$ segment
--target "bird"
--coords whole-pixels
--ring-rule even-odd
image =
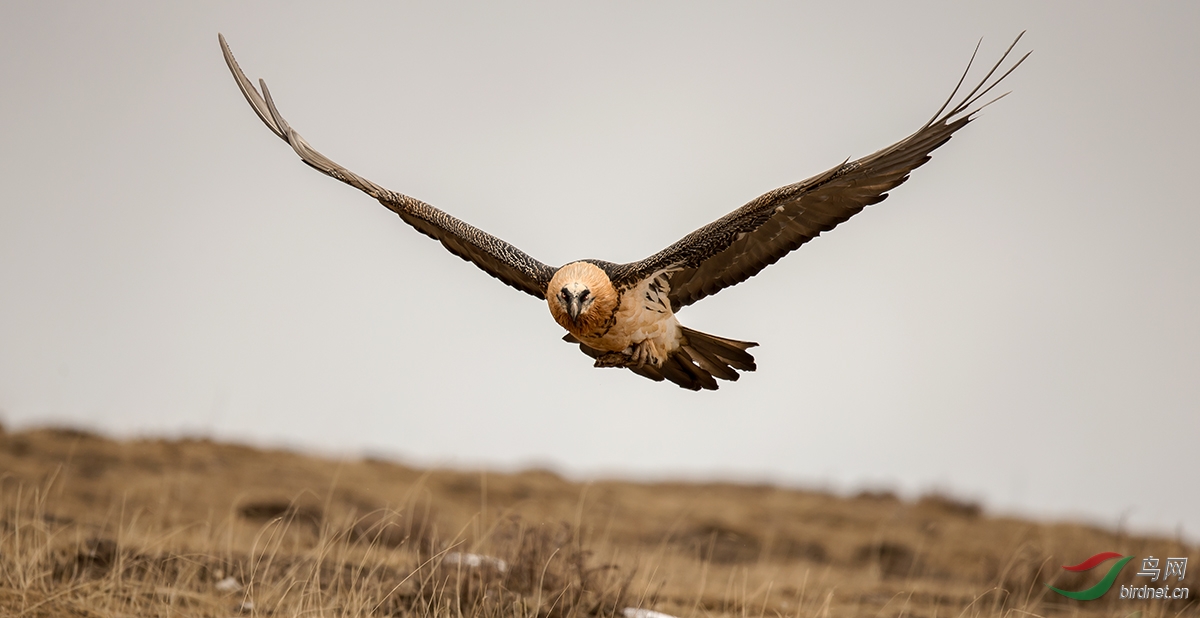
[[[981,38],[954,90],[930,120],[909,136],[868,156],[843,162],[806,180],[771,190],[643,260],[625,264],[584,258],[554,269],[516,247],[418,199],[391,191],[346,169],[315,149],[281,117],[264,79],[257,90],[238,65],[222,33],[218,36],[225,60],[242,94],[263,123],[310,167],[369,195],[417,230],[500,281],[547,303],[551,316],[567,333],[562,337],[593,359],[593,367],[620,367],[654,381],[668,381],[693,391],[719,389],[717,380],[734,381],[757,368],[754,358],[747,350],[759,344],[711,335],[681,325],[676,314],[683,308],[748,279],[823,232],[827,232],[869,206],[881,202],[916,169],[928,161],[933,152],[974,119],[977,113],[1009,92],[976,106],[980,101],[1029,57],[1029,51],[993,80],[1025,32],[1020,34],[978,84],[955,102],[980,49]]]

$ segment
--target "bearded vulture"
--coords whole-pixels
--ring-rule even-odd
[[[837,226],[868,206],[882,201],[936,150],[989,103],[970,109],[1028,57],[1028,53],[988,85],[1022,36],[1019,36],[979,84],[952,106],[978,51],[978,45],[953,92],[931,120],[907,138],[866,157],[845,162],[807,180],[770,191],[642,261],[620,264],[586,258],[554,269],[508,243],[419,200],[386,189],[351,172],[312,148],[279,114],[264,80],[260,80],[261,94],[239,68],[223,36],[218,35],[224,57],[243,95],[267,127],[291,146],[304,163],[373,197],[417,230],[504,283],[548,303],[551,315],[567,332],[563,340],[577,344],[600,367],[623,367],[654,381],[668,380],[689,390],[718,389],[717,379],[736,381],[740,371],[755,371],[754,357],[745,350],[758,344],[709,335],[681,326],[675,315],[680,309],[749,278],[816,236]]]

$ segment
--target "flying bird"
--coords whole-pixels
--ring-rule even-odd
[[[304,163],[371,196],[418,231],[442,243],[450,251],[508,285],[547,302],[553,319],[567,331],[564,340],[575,344],[600,367],[622,367],[654,381],[668,380],[688,390],[717,390],[717,379],[737,381],[739,373],[756,370],[754,358],[747,350],[759,344],[710,335],[682,326],[675,315],[681,308],[746,280],[808,241],[888,196],[887,192],[906,181],[910,172],[928,161],[931,153],[972,120],[977,111],[1005,95],[973,107],[1030,55],[1026,53],[995,80],[991,80],[1020,40],[1020,34],[984,78],[953,106],[979,49],[979,45],[949,98],[925,125],[904,139],[873,154],[843,163],[804,181],[772,190],[641,261],[622,264],[592,259],[577,260],[558,268],[548,266],[508,243],[419,200],[388,190],[350,171],[311,147],[280,115],[264,80],[259,80],[260,92],[239,68],[223,36],[218,35],[224,57],[243,95],[269,130],[289,144]]]

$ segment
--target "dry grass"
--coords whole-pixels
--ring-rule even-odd
[[[934,494],[910,504],[884,492],[847,498],[767,486],[696,484],[571,483],[545,471],[504,474],[422,471],[379,460],[340,462],[199,440],[117,442],[72,430],[41,430],[10,434],[0,434],[0,616],[362,616],[571,618],[620,616],[626,607],[649,608],[683,617],[987,616],[1198,616],[1197,602],[1120,601],[1114,592],[1095,602],[1074,602],[1047,593],[1044,582],[1079,589],[1093,582],[1095,573],[1067,578],[1059,567],[1101,551],[1190,557],[1189,565],[1200,565],[1197,549],[1172,539],[1141,537],[1074,524],[1045,524],[991,517],[977,505]],[[1131,583],[1133,570],[1127,567],[1120,582]]]

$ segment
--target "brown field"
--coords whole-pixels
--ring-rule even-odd
[[[1197,601],[1119,600],[1116,589],[1095,602],[1072,601],[1046,591],[1044,582],[1079,590],[1099,580],[1104,569],[1073,575],[1059,568],[1105,550],[1137,556],[1117,581],[1132,584],[1141,556],[1188,556],[1191,570],[1200,570],[1199,549],[1171,539],[1137,536],[1071,523],[1045,523],[989,516],[976,505],[935,494],[910,503],[885,493],[846,497],[770,486],[602,481],[575,484],[544,470],[507,474],[415,469],[381,460],[338,461],[201,440],[116,441],[73,430],[35,430],[0,433],[0,616],[369,616],[557,618],[622,615],[625,608],[648,608],[681,617],[898,616],[1200,616]],[[1181,584],[1200,594],[1191,572]]]

